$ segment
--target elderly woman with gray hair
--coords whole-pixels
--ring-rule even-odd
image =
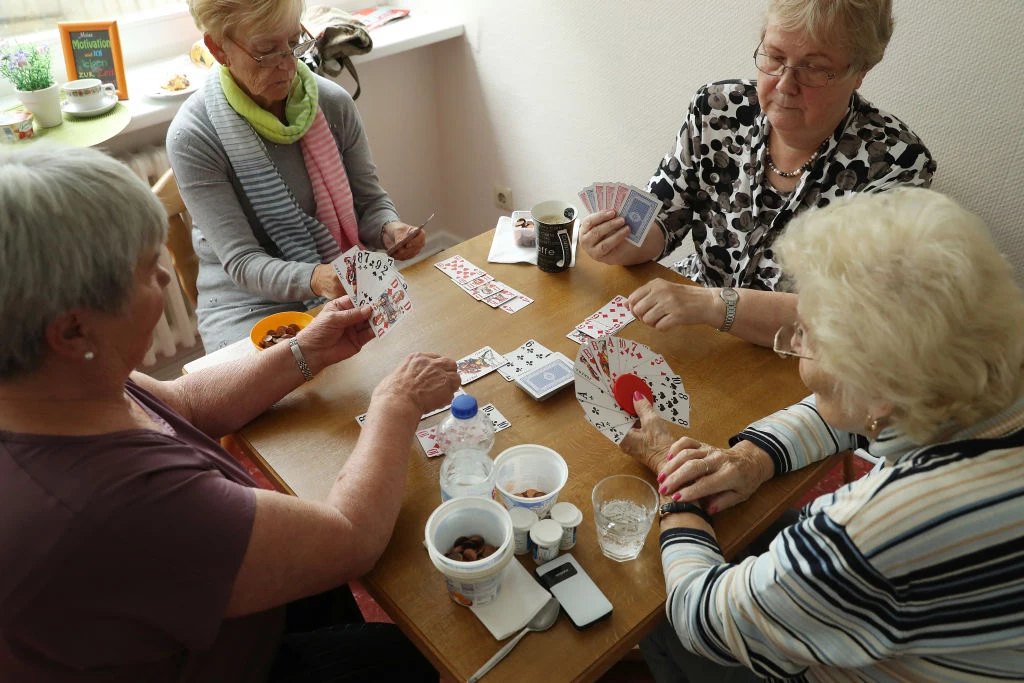
[[[868,72],[881,61],[893,30],[891,0],[769,0],[765,25],[752,56],[758,80],[729,80],[705,85],[695,94],[671,152],[665,156],[647,188],[663,202],[656,225],[638,248],[625,240],[630,235],[623,218],[606,209],[582,220],[580,243],[593,259],[610,264],[627,265],[668,257],[690,233],[696,251],[672,267],[704,287],[700,290],[657,278],[630,294],[630,308],[641,321],[662,331],[680,325],[705,324],[761,345],[770,345],[778,326],[795,321],[795,297],[789,293],[773,244],[794,216],[852,193],[877,193],[902,185],[929,186],[936,166],[924,144],[900,119],[875,107],[857,92]]]
[[[170,276],[157,261],[166,233],[166,213],[147,186],[121,164],[94,150],[35,147],[0,157],[0,270],[5,276],[0,298],[0,533],[0,681],[329,681],[437,680],[437,674],[393,625],[349,623],[323,617],[339,603],[325,592],[368,571],[386,547],[401,504],[411,441],[421,414],[447,404],[460,382],[454,361],[430,354],[409,355],[375,388],[362,432],[325,501],[309,501],[262,489],[215,441],[246,424],[319,370],[356,354],[373,336],[367,322],[371,307],[353,308],[347,299],[335,299],[296,337],[304,368],[287,345],[277,345],[250,357],[163,383],[135,371],[150,345]]]
[[[395,258],[408,260],[426,244],[422,231],[401,244],[413,228],[399,220],[395,206],[379,182],[361,120],[353,100],[340,85],[315,75],[298,58],[316,43],[299,27],[304,0],[190,0],[189,7],[209,49],[221,66],[212,70],[203,88],[188,99],[176,115],[167,133],[167,151],[182,197],[193,219],[193,243],[199,260],[197,316],[204,345],[209,352],[245,337],[253,324],[265,316],[285,310],[301,310],[346,293],[330,262],[355,245],[389,249]]]
[[[944,196],[922,188],[846,199],[792,221],[777,253],[794,280],[798,299],[798,322],[778,330],[774,347],[780,355],[798,358],[800,376],[814,396],[752,424],[722,449],[687,437],[675,441],[642,396],[635,402],[642,421],[622,446],[656,472],[662,497],[661,550],[666,580],[668,624],[640,645],[659,681],[739,681],[764,677],[806,680],[1010,680],[1024,675],[1024,583],[1021,579],[1024,520],[1024,295],[981,221]],[[866,447],[880,462],[870,474],[806,506],[798,522],[780,532],[764,553],[726,564],[716,543],[710,514],[745,499],[765,480],[841,451]]]

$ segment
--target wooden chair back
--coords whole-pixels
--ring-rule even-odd
[[[167,243],[181,287],[195,307],[197,303],[197,293],[198,259],[192,247],[191,230],[187,219],[187,210],[183,202],[172,170],[168,169],[153,186],[152,190],[160,200],[166,210],[169,225]]]

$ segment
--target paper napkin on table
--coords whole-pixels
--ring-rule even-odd
[[[502,640],[520,631],[540,610],[551,596],[527,571],[517,559],[513,558],[506,569],[498,597],[490,603],[482,606],[469,607],[497,640]]]

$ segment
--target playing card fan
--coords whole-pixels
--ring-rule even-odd
[[[583,343],[578,352],[574,368],[576,396],[589,422],[616,444],[620,443],[635,423],[637,416],[633,406],[634,392],[643,394],[662,418],[684,427],[689,427],[689,397],[685,392],[681,378],[674,373],[663,357],[644,345],[634,341],[613,336],[606,336]]]

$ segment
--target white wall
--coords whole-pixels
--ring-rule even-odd
[[[764,2],[745,0],[653,0],[627,3],[620,0],[406,0],[403,7],[463,17],[467,34],[429,48],[363,65],[364,95],[359,101],[381,173],[405,218],[412,221],[438,207],[438,227],[469,237],[491,228],[502,212],[492,206],[492,185],[511,185],[518,209],[551,197],[574,198],[577,189],[598,179],[644,184],[671,146],[690,97],[702,82],[754,75],[751,57],[758,39]],[[972,3],[895,0],[896,31],[885,60],[866,78],[861,92],[877,105],[904,119],[924,140],[939,163],[934,188],[948,193],[985,218],[1017,269],[1017,278],[1024,281],[1024,193],[1017,189],[1024,149],[1018,118],[1024,110],[1024,90],[1017,84],[1023,45],[1024,1],[994,0]]]

